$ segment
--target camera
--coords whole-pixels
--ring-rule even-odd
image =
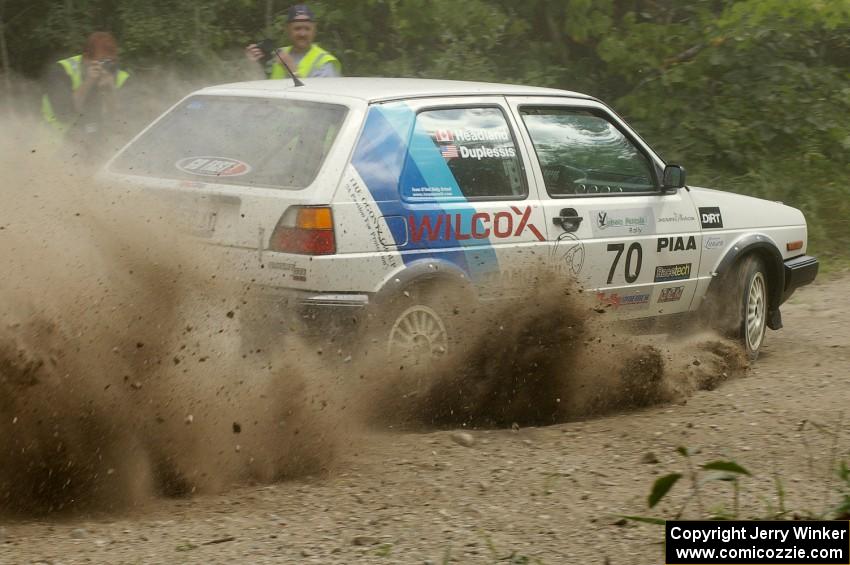
[[[271,39],[266,38],[255,42],[256,47],[263,52],[263,58],[259,62],[262,64],[264,64],[273,58],[275,54],[277,48],[274,41]]]
[[[118,63],[111,59],[102,59],[98,61],[98,62],[102,69],[109,74],[114,75],[118,72]]]

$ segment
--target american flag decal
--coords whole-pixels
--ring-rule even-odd
[[[446,159],[457,158],[459,157],[459,153],[457,145],[451,144],[449,144],[441,147],[440,149],[442,157]]]

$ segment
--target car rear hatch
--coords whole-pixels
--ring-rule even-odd
[[[275,229],[291,207],[329,204],[348,158],[363,110],[351,102],[293,95],[283,91],[252,93],[243,90],[233,95],[199,93],[184,99],[145,130],[107,164],[99,181],[145,188],[156,197],[159,210],[168,209],[167,219],[176,221],[178,229],[211,244],[248,250],[261,254],[268,248]]]

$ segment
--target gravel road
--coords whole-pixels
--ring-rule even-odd
[[[672,518],[690,492],[683,480],[663,503],[649,512],[645,499],[652,482],[663,473],[687,470],[686,461],[674,451],[679,445],[698,449],[694,463],[732,458],[754,474],[742,480],[741,517],[765,516],[780,504],[773,481],[779,476],[786,492],[784,503],[788,512],[820,512],[837,502],[829,467],[835,456],[848,456],[850,432],[850,323],[850,276],[830,276],[798,292],[783,309],[785,330],[769,333],[764,352],[754,367],[710,390],[702,390],[677,402],[545,427],[495,430],[402,431],[378,428],[355,436],[329,473],[270,485],[238,485],[222,494],[152,500],[128,512],[34,520],[0,518],[0,563],[495,563],[661,564],[663,531],[655,526],[626,522],[618,516],[638,514]],[[728,483],[721,483],[702,491],[702,513],[692,501],[683,516],[697,518],[733,507]],[[683,366],[700,360],[696,356],[674,360]]]

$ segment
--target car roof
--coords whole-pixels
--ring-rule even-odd
[[[534,96],[552,96],[594,99],[588,95],[564,90],[528,86],[492,83],[426,79],[345,77],[343,78],[309,78],[303,80],[305,86],[295,87],[292,80],[264,80],[220,85],[202,89],[199,93],[213,95],[230,95],[249,94],[255,96],[274,96],[286,92],[301,94],[313,94],[360,99],[368,103],[402,99],[441,96],[474,96],[497,95]]]

